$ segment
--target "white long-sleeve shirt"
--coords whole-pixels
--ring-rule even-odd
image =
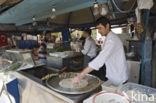
[[[94,40],[93,41],[92,37],[88,37],[85,41],[84,48],[81,52],[85,55],[90,56],[88,57],[94,58],[96,55],[96,44]]]
[[[93,69],[97,70],[105,64],[106,66],[106,76],[108,79],[109,80],[117,84],[123,83],[128,80],[128,73],[126,60],[124,51],[122,42],[121,41],[117,36],[117,35],[112,32],[109,32],[109,33],[106,37],[104,44],[102,48],[102,50],[99,54],[94,60],[89,63],[89,67],[93,68]]]

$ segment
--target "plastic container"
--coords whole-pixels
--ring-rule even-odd
[[[117,92],[123,95],[128,96],[128,97],[131,101],[133,103],[156,103],[156,89],[141,85],[133,83],[129,83],[131,82],[127,83],[123,85],[118,88]]]
[[[118,87],[116,87],[112,85],[111,84],[109,81],[107,81],[101,84],[102,88],[102,90],[103,90],[107,92],[116,92]]]
[[[68,56],[69,55],[67,55],[63,52],[56,52],[54,53],[49,53],[50,56],[59,57],[64,58]]]

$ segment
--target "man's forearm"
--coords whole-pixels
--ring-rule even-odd
[[[85,55],[88,53],[83,49],[82,51],[81,49],[82,54]]]
[[[94,69],[90,67],[86,67],[81,73],[80,75],[83,77],[87,74],[93,71]]]

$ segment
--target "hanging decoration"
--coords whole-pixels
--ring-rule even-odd
[[[99,14],[99,5],[97,1],[98,0],[95,0],[94,4],[93,8],[94,7],[93,13],[95,16]]]
[[[32,21],[33,19],[33,24],[31,25],[36,26],[37,24],[37,22],[35,16],[33,16]]]

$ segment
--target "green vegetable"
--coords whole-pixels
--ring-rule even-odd
[[[12,71],[17,69],[23,64],[18,62],[10,66],[7,70],[8,71]]]
[[[57,49],[56,48],[56,52],[60,52],[69,51],[72,49],[68,47],[61,47]]]

